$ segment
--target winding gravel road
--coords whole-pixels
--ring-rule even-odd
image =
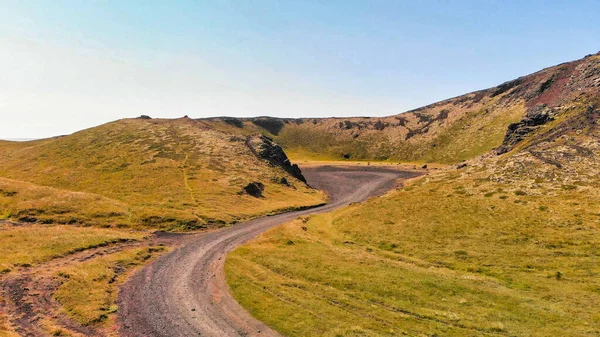
[[[226,336],[279,336],[279,334],[251,316],[232,297],[224,275],[224,265],[226,253],[270,228],[287,222],[299,216],[325,212],[378,195],[397,186],[399,180],[416,176],[420,173],[373,167],[355,167],[321,166],[304,168],[303,172],[311,186],[326,191],[330,197],[327,205],[316,208],[260,218],[199,236],[195,236],[181,247],[163,256],[133,276],[124,286],[119,295],[119,322],[120,334],[127,337]]]

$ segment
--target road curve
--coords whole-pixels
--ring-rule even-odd
[[[226,253],[270,228],[287,222],[299,216],[325,212],[381,194],[398,185],[398,179],[413,177],[420,173],[373,167],[347,167],[321,166],[310,168],[304,168],[303,172],[311,186],[326,191],[330,197],[328,204],[321,207],[260,218],[200,236],[158,259],[133,276],[124,286],[119,295],[119,323],[120,335],[127,337],[230,336],[279,336],[279,334],[251,316],[232,297],[224,275],[224,265]]]

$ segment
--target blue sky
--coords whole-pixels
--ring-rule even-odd
[[[116,119],[146,114],[156,117],[256,116],[269,115],[287,117],[324,116],[390,115],[472,91],[489,87],[561,62],[577,59],[600,50],[599,1],[225,1],[0,1],[0,138],[37,138],[69,133]]]

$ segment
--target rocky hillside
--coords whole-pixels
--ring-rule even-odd
[[[498,182],[528,184],[533,187],[543,185],[573,189],[577,186],[598,186],[600,173],[597,163],[600,159],[600,55],[596,54],[577,61],[550,68],[519,80],[519,91],[513,94],[530,98],[526,101],[527,112],[520,121],[509,125],[502,143],[495,151],[473,161],[473,165],[490,172],[492,179]]]
[[[323,194],[308,187],[298,167],[291,164],[282,149],[268,138],[258,135],[239,136],[216,130],[204,123],[187,118],[172,120],[151,119],[146,117],[113,122],[67,136],[28,142],[0,142],[0,217],[29,222],[98,224],[114,226],[143,226],[173,229],[190,229],[224,224],[280,210],[317,204],[324,202]],[[261,186],[258,192],[247,186]]]
[[[523,136],[546,122],[556,119],[555,115],[564,112],[578,104],[585,104],[600,92],[600,54],[588,56],[580,60],[559,65],[504,83],[499,86],[453,98],[397,115],[383,118],[360,118],[286,119],[263,117],[246,119],[226,118],[213,118],[205,121],[220,129],[244,133],[260,131],[273,137],[295,159],[332,159],[387,160],[454,163],[469,159],[496,149],[498,153],[506,152],[519,143]],[[510,124],[511,128],[509,137],[504,139]]]

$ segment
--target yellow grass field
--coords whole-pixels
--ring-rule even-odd
[[[596,187],[559,188],[520,186],[490,182],[484,175],[462,173],[442,173],[420,179],[402,190],[334,212],[297,220],[267,233],[234,251],[226,261],[226,273],[235,298],[256,317],[287,336],[474,336],[487,335],[532,336],[598,336],[600,330],[600,284],[600,235],[600,216],[594,196],[598,196]]]
[[[10,272],[12,268],[23,266],[27,267],[46,262],[54,258],[65,256],[83,250],[129,240],[141,240],[149,233],[139,231],[135,232],[130,231],[84,227],[77,227],[62,225],[57,226],[37,225],[19,227],[7,226],[0,227],[0,265],[0,270],[4,273]]]

